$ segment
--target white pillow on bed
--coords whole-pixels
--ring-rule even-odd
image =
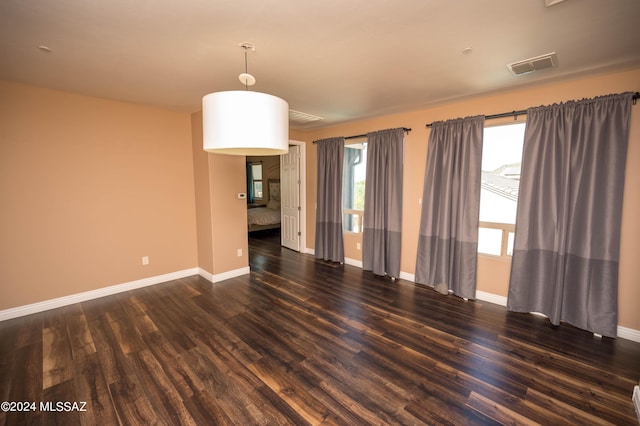
[[[274,200],[270,200],[267,205],[267,208],[275,210],[280,210],[281,204],[280,206],[280,201]]]

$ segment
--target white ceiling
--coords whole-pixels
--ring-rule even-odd
[[[202,96],[212,91],[244,90],[237,77],[244,69],[244,54],[238,43],[249,41],[257,47],[249,56],[249,72],[258,79],[252,90],[273,94],[287,100],[291,109],[325,117],[305,127],[318,127],[356,119],[410,110],[464,97],[592,73],[640,66],[640,0],[568,0],[547,8],[542,0],[271,0],[0,0],[0,78],[73,92],[191,112],[199,110]],[[505,67],[509,63],[556,51],[559,67],[515,77]],[[42,45],[52,49],[48,54],[37,47]],[[471,54],[461,51],[471,46]]]

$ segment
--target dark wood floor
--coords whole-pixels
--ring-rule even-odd
[[[243,424],[463,424],[638,424],[631,400],[632,390],[640,377],[640,344],[620,339],[596,339],[589,333],[567,326],[551,327],[543,317],[505,312],[504,308],[484,302],[463,301],[405,281],[392,282],[352,267],[327,264],[279,247],[268,234],[262,243],[250,239],[252,274],[215,284],[195,276],[0,323],[0,401],[36,402],[36,411],[0,413],[0,424]],[[59,402],[86,402],[86,411],[56,412],[42,410],[40,404]]]

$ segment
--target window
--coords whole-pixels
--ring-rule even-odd
[[[363,228],[364,202],[366,175],[366,164],[367,148],[365,142],[345,145],[343,172],[343,228],[347,232],[361,233]]]
[[[252,180],[254,199],[263,199],[263,192],[262,169],[262,163],[255,163],[251,165]]]
[[[480,210],[480,222],[478,238],[478,252],[498,256],[511,256],[513,251],[514,235],[519,186],[525,123],[488,127],[484,129]]]

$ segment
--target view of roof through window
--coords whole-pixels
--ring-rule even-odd
[[[482,168],[482,183],[480,221],[510,223],[514,225],[517,203],[525,123],[519,123],[511,125],[488,127],[484,129]]]
[[[484,130],[481,187],[480,222],[478,252],[497,255],[511,255],[513,243],[513,227],[500,227],[495,224],[515,224],[519,186],[525,123],[487,127]],[[506,253],[502,252],[504,233],[506,237]],[[494,224],[492,228],[482,226],[482,222]]]

